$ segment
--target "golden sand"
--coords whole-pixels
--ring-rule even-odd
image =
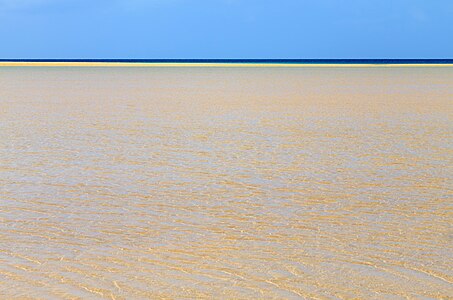
[[[453,295],[453,271],[451,194],[453,183],[452,160],[453,68],[326,68],[317,68],[0,68],[0,299],[450,299]]]

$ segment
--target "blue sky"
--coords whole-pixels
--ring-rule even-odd
[[[453,0],[108,0],[0,0],[0,58],[7,58],[453,58]]]

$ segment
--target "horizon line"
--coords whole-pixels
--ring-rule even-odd
[[[258,63],[274,63],[278,62],[287,63],[371,63],[375,64],[398,63],[453,63],[453,58],[0,58],[0,62],[115,62],[168,63],[195,63],[199,62],[206,63],[239,63],[243,62]]]
[[[453,67],[453,59],[0,59],[0,67],[424,67]]]

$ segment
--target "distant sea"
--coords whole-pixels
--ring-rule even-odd
[[[32,63],[47,62],[63,62],[71,63],[76,62],[113,63],[196,63],[219,63],[232,64],[236,63],[261,64],[340,64],[453,64],[453,59],[0,59],[0,62],[28,62]]]

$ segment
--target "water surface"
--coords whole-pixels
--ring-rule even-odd
[[[201,298],[350,299],[453,298],[452,241],[453,68],[416,67],[408,68],[153,68],[1,67],[0,72],[0,299],[98,299]]]

